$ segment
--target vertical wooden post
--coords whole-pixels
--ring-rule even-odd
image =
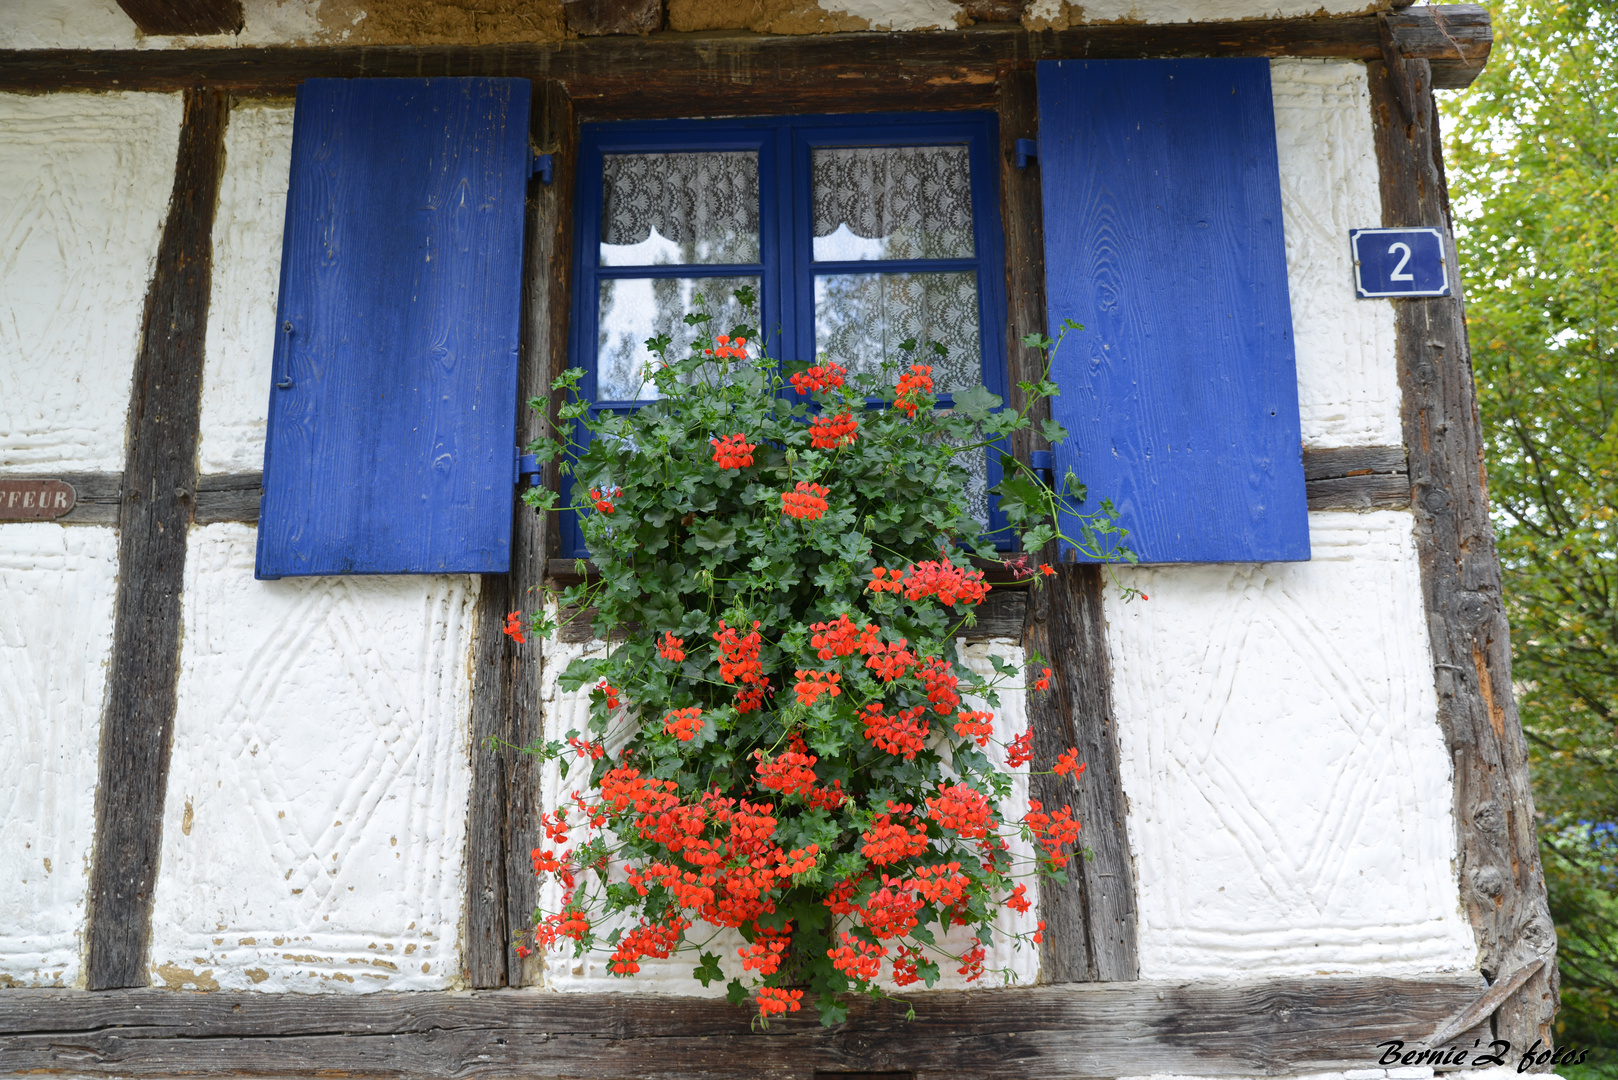
[[[211,283],[211,234],[222,168],[229,101],[223,92],[198,88],[186,92],[173,192],[146,301],[128,419],[128,442],[123,478],[114,636],[101,738],[95,833],[89,893],[86,978],[89,989],[144,986],[154,884],[162,842],[162,823],[174,724],[187,538],[193,515],[204,342]]]
[[[571,277],[573,181],[576,174],[577,131],[571,102],[561,83],[535,82],[536,145],[554,158],[553,183],[536,188],[526,285],[528,325],[520,378],[522,409],[518,430],[523,441],[553,432],[558,402],[550,389],[553,379],[568,366],[568,322]],[[539,766],[534,758],[523,755],[514,761],[507,780],[507,835],[508,923],[514,935],[530,925],[539,898],[530,852],[542,843]],[[544,604],[543,584],[553,540],[554,514],[524,510],[513,552],[513,606],[532,612]],[[528,746],[543,738],[544,722],[540,701],[542,662],[538,641],[516,650],[510,690],[508,742]],[[540,978],[539,956],[519,960],[510,942],[511,985],[530,985]],[[527,405],[532,397],[550,401],[544,416]],[[554,489],[556,477],[554,467],[545,469],[544,480]]]
[[[1095,566],[1060,565],[1057,574],[1029,596],[1024,647],[1045,657],[1054,672],[1050,691],[1030,693],[1029,714],[1034,734],[1034,770],[1050,770],[1060,752],[1076,746],[1088,767],[1076,790],[1067,778],[1035,775],[1031,795],[1051,810],[1067,804],[1084,827],[1079,846],[1089,854],[1072,862],[1067,884],[1041,883],[1040,916],[1047,923],[1040,975],[1045,982],[1122,981],[1138,979],[1137,935],[1132,857],[1128,846],[1102,599],[1102,570]],[[1037,89],[1033,70],[1009,69],[1001,72],[998,87],[1002,197],[1007,259],[1008,341],[1012,381],[1038,379],[1037,354],[1020,344],[1023,334],[1046,331],[1041,193],[1037,163],[1020,170],[1015,165],[1015,140],[1037,136]],[[1047,445],[1038,435],[1020,434],[1012,449],[1020,458]],[[1040,557],[1056,562],[1054,545]],[[1022,396],[1014,388],[1010,404],[1019,404]]]
[[[1539,1038],[1549,1045],[1557,1000],[1556,943],[1538,852],[1525,742],[1516,709],[1510,673],[1510,641],[1501,596],[1501,573],[1488,514],[1482,440],[1459,280],[1449,298],[1395,300],[1399,375],[1416,533],[1439,703],[1439,717],[1453,759],[1461,896],[1480,945],[1482,972],[1493,981],[1542,956],[1547,965],[1501,1005],[1495,1019],[1496,1035],[1525,1049]],[[1452,227],[1428,62],[1397,59],[1415,88],[1408,120],[1386,63],[1368,63],[1384,225]]]
[[[510,573],[484,576],[477,617],[472,725],[474,763],[467,849],[468,875],[466,965],[468,981],[476,988],[527,985],[538,976],[537,959],[526,960],[515,952],[518,935],[531,923],[538,892],[529,854],[541,841],[538,773],[532,758],[510,748],[528,746],[542,738],[543,724],[539,701],[542,665],[539,641],[519,645],[501,632],[507,611],[533,612],[541,606],[552,515],[536,512],[519,501],[515,510]],[[522,349],[519,361],[517,441],[524,446],[548,429],[549,415],[539,416],[528,404],[532,398],[548,399],[554,374],[566,363],[568,259],[571,253],[572,121],[570,102],[558,83],[535,81],[531,114],[534,145],[557,158],[551,184],[534,184],[528,200],[524,260]],[[492,739],[503,745],[496,749],[483,745]]]

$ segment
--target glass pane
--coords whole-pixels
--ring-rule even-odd
[[[734,299],[734,290],[745,285],[759,290],[759,278],[637,279],[604,279],[599,284],[597,360],[598,364],[597,401],[649,400],[661,396],[647,378],[647,365],[654,358],[643,342],[659,333],[667,333],[674,339],[667,355],[674,360],[687,358],[697,331],[683,322],[683,316],[697,310],[696,295],[700,293],[707,300],[706,311],[715,318],[715,333],[725,333],[743,321],[744,313]]]
[[[974,253],[971,193],[967,146],[821,148],[812,150],[814,236],[813,256],[816,261],[970,258]]]
[[[760,191],[756,151],[724,152],[625,154],[604,154],[601,266],[624,266],[703,263],[756,263],[760,261]]]
[[[815,279],[816,351],[855,371],[880,373],[885,362],[890,376],[896,378],[901,355],[898,345],[907,339],[938,342],[948,349],[944,357],[918,350],[916,362],[931,364],[936,391],[943,392],[966,388],[982,382],[976,273],[966,271],[941,273],[825,275]]]

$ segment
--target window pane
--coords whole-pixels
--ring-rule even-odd
[[[959,146],[819,148],[812,151],[814,235],[813,256],[816,261],[971,258],[974,250],[968,147]]]
[[[598,375],[596,399],[603,401],[649,400],[661,396],[647,380],[647,365],[654,358],[643,342],[660,333],[668,333],[674,341],[667,353],[671,359],[686,359],[698,330],[685,324],[682,317],[697,310],[696,295],[700,293],[707,300],[706,311],[715,318],[714,333],[725,333],[743,321],[743,312],[733,297],[736,289],[744,285],[759,290],[759,278],[751,278],[641,279],[605,279],[599,283],[597,350]]]
[[[918,352],[916,361],[933,366],[935,388],[940,392],[963,389],[981,382],[978,300],[974,271],[941,273],[830,275],[818,277],[815,283],[816,351],[855,371],[878,373],[885,360],[895,378],[900,357],[899,344],[907,339],[938,342],[947,348],[946,356]]]
[[[603,213],[600,258],[602,266],[622,266],[701,263],[757,263],[760,259],[760,194],[757,151],[737,152],[605,154],[603,166]]]

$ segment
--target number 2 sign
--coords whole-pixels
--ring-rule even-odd
[[[1450,295],[1446,251],[1446,237],[1442,230],[1435,228],[1375,228],[1350,231],[1357,296],[1361,298],[1396,297],[1433,297]]]

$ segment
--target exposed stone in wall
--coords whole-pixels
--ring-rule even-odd
[[[122,470],[125,453],[125,423],[147,289],[173,183],[182,108],[177,94],[65,94],[38,96],[0,95],[0,471]]]
[[[319,18],[323,36],[353,44],[486,44],[554,41],[567,36],[562,0],[321,0]]]
[[[1310,563],[1119,568],[1118,579],[1150,596],[1127,603],[1109,586],[1107,613],[1130,840],[1137,867],[1141,978],[1398,974],[1475,967],[1478,947],[1458,901],[1451,766],[1440,729],[1411,516],[1403,511],[1310,514]]]
[[[113,528],[8,523],[0,533],[0,683],[0,820],[7,824],[0,832],[0,986],[70,986],[78,984],[92,847],[101,717],[112,636],[118,541]]]
[[[465,889],[464,850],[470,774],[470,644],[478,578],[460,576],[340,577],[254,581],[255,529],[223,523],[192,530],[186,568],[184,638],[160,869],[155,892],[150,960],[153,983],[202,988],[356,992],[447,988],[458,984]]]

